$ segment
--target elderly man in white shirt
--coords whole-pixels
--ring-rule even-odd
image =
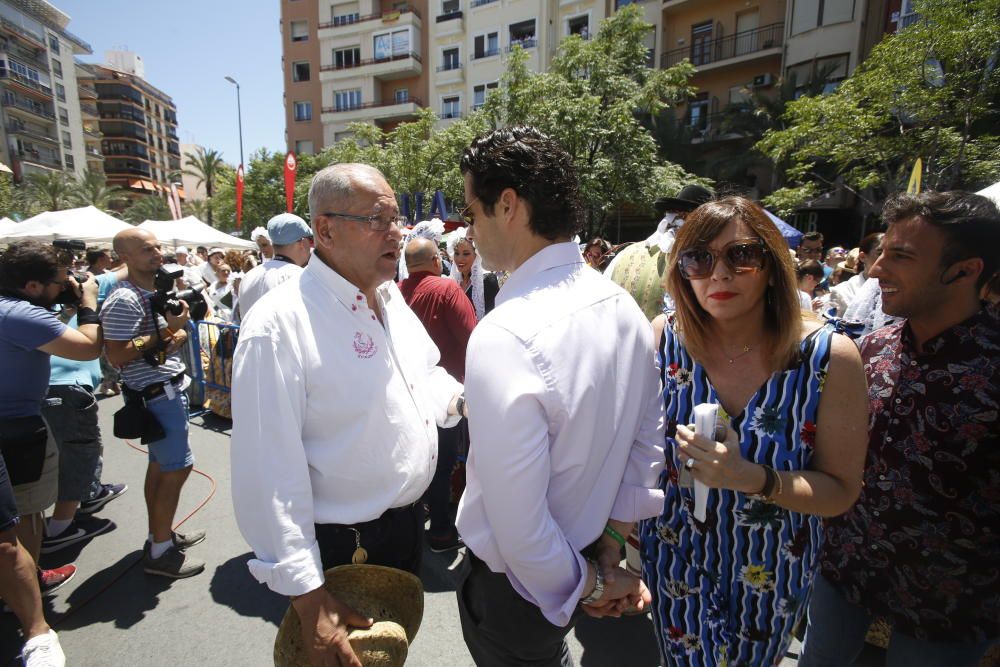
[[[439,366],[437,349],[393,282],[403,221],[393,192],[378,170],[359,164],[338,164],[318,172],[311,183],[309,198],[315,245],[314,258],[300,274],[267,293],[244,319],[234,360],[232,404],[234,422],[231,455],[233,498],[238,526],[257,556],[248,565],[254,577],[278,593],[290,596],[302,622],[303,638],[314,664],[360,665],[347,640],[348,626],[367,627],[369,622],[323,589],[324,569],[351,562],[367,562],[417,572],[421,555],[424,519],[420,499],[432,480],[437,458],[437,426],[450,427],[458,423],[457,405],[461,386]]]
[[[650,600],[640,581],[619,567],[623,543],[634,522],[662,511],[663,496],[655,487],[664,463],[663,404],[655,362],[652,328],[632,297],[604,276],[588,268],[572,238],[582,216],[578,185],[571,158],[554,142],[529,126],[494,131],[474,141],[462,157],[469,234],[486,263],[511,273],[498,295],[496,308],[474,330],[468,348],[465,385],[471,435],[466,490],[460,503],[457,526],[470,552],[457,596],[465,639],[477,665],[567,666],[572,664],[564,639],[583,608],[594,615],[642,604]]]

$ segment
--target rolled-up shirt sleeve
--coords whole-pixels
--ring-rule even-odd
[[[294,345],[275,340],[272,336],[260,334],[240,338],[234,360],[232,384],[233,430],[231,444],[232,494],[237,524],[257,557],[247,563],[253,577],[281,595],[302,595],[321,586],[324,580],[319,548],[315,537],[313,496],[308,463],[302,440],[302,427],[305,408],[305,380],[301,363],[293,353]]]
[[[621,485],[615,499],[610,518],[618,521],[633,522],[659,515],[663,511],[664,495],[657,483],[665,464],[664,433],[665,414],[657,356],[652,354],[648,368],[641,378],[643,388],[642,397],[643,411],[640,417],[639,429],[631,449]]]
[[[470,416],[471,459],[477,470],[489,472],[478,477],[487,519],[499,550],[508,568],[507,575],[519,593],[538,607],[549,621],[560,626],[567,625],[580,599],[585,582],[585,560],[572,546],[550,512],[547,497],[551,473],[548,424],[545,406],[547,390],[543,376],[534,365],[530,351],[512,333],[483,321],[473,338],[468,353],[478,361],[467,368],[466,395]]]

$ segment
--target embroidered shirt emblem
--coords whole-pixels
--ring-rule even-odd
[[[377,350],[374,340],[371,336],[360,332],[356,332],[353,341],[353,347],[357,354],[358,358],[367,359],[373,357]]]

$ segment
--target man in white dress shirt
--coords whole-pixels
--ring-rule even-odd
[[[528,126],[494,131],[475,140],[462,156],[469,234],[487,264],[511,274],[497,296],[496,307],[474,330],[468,348],[465,384],[471,434],[466,486],[456,524],[469,550],[457,596],[465,640],[478,666],[564,666],[572,664],[564,639],[582,608],[597,616],[614,600],[626,607],[650,600],[639,580],[620,569],[621,547],[634,522],[662,512],[663,497],[656,484],[664,462],[663,408],[650,324],[632,297],[604,276],[588,268],[572,238],[582,218],[578,182],[571,158],[555,142]]]
[[[252,269],[244,276],[239,288],[239,297],[237,318],[241,319],[264,294],[289,279],[300,274],[302,269],[308,262],[311,255],[312,239],[312,232],[307,223],[300,217],[291,213],[280,213],[269,220],[266,232],[271,254],[262,264]]]
[[[313,664],[361,666],[347,641],[348,626],[367,627],[371,623],[322,588],[324,569],[356,561],[418,572],[425,522],[419,501],[434,475],[437,453],[437,428],[457,425],[456,403],[462,386],[438,366],[439,352],[393,282],[399,253],[401,219],[393,191],[376,169],[360,164],[338,164],[318,172],[310,185],[309,200],[315,246],[314,257],[300,274],[265,294],[243,321],[234,361],[232,403],[234,421],[231,456],[233,499],[238,526],[257,557],[248,563],[253,576],[276,592],[292,597]]]

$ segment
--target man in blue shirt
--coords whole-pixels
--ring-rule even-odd
[[[0,471],[0,595],[19,619],[27,641],[22,653],[25,665],[40,664],[65,664],[56,633],[50,629],[43,617],[36,561],[41,539],[41,512],[55,501],[57,456],[54,442],[41,419],[41,405],[47,391],[52,354],[78,360],[96,359],[101,352],[102,336],[96,313],[96,283],[91,275],[81,286],[69,273],[70,259],[61,256],[55,248],[32,240],[12,244],[0,258],[0,441],[4,459]],[[48,309],[67,293],[80,300],[78,331],[64,326]]]

